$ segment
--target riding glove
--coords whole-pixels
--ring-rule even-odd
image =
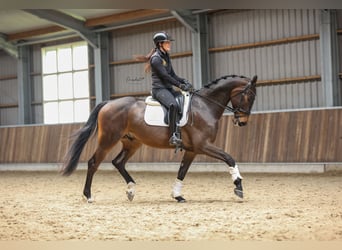
[[[182,80],[183,84],[187,87],[184,88],[188,89],[183,91],[189,91],[193,90],[193,86],[188,80],[184,79],[183,78],[183,82]]]
[[[192,89],[192,85],[191,84],[189,85],[190,84],[181,83],[180,85],[179,83],[179,88],[184,91],[190,91]]]

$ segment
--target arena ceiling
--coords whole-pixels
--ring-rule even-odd
[[[94,47],[96,47],[96,33],[103,31],[116,29],[151,22],[161,21],[173,18],[176,18],[190,29],[195,30],[196,24],[192,14],[211,10],[195,10],[197,9],[185,10],[155,9],[23,9],[17,10],[0,10],[0,49],[4,50],[9,54],[16,57],[18,56],[17,48],[20,46],[33,44],[76,36],[80,36],[89,42]]]

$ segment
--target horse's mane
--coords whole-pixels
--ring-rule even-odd
[[[211,88],[209,87],[215,84],[217,84],[217,82],[223,79],[232,78],[238,78],[249,79],[248,77],[244,76],[240,75],[242,76],[236,75],[227,75],[223,76],[214,80],[209,83],[205,85],[204,84],[204,88]]]

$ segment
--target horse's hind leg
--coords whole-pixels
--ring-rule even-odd
[[[96,151],[93,156],[92,156],[88,162],[88,167],[85,185],[84,188],[83,193],[85,196],[89,204],[90,203],[93,201],[93,200],[91,196],[91,188],[93,177],[103,159],[104,159],[108,151],[109,150],[105,150],[100,147],[98,147]]]
[[[120,137],[116,136],[117,138],[113,137],[108,134],[102,134],[102,135],[98,137],[98,146],[94,154],[90,159],[88,162],[88,167],[86,180],[84,188],[83,193],[87,199],[88,202],[92,202],[91,192],[91,188],[93,177],[96,171],[97,171],[100,164],[103,160],[112,147],[118,142]]]
[[[134,197],[135,193],[135,182],[125,168],[125,166],[129,158],[140,148],[142,144],[131,136],[125,135],[127,136],[123,137],[121,141],[123,145],[122,149],[118,155],[112,160],[112,164],[114,165],[125,180],[128,186],[127,189],[126,193],[129,200],[132,201]]]

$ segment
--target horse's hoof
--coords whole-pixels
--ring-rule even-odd
[[[126,194],[129,201],[132,201],[135,195],[135,185],[137,185],[133,182],[129,182],[127,186]]]
[[[242,180],[238,177],[234,182],[234,183],[236,187],[234,190],[235,196],[236,194],[239,198],[243,199],[243,191],[242,184]]]
[[[133,190],[129,190],[125,192],[127,193],[126,194],[129,201],[132,201],[134,197],[134,195],[135,195]]]
[[[243,199],[243,191],[236,188],[234,190],[235,196],[236,194],[239,198]]]
[[[94,201],[95,200],[91,197],[87,197],[85,194],[83,197],[86,202],[89,203],[93,203]]]
[[[178,196],[173,198],[176,199],[177,202],[180,203],[185,203],[186,202],[186,198],[185,200],[182,196]]]
[[[91,204],[92,203],[94,202],[94,199],[90,197],[91,198],[87,198],[87,203]]]

